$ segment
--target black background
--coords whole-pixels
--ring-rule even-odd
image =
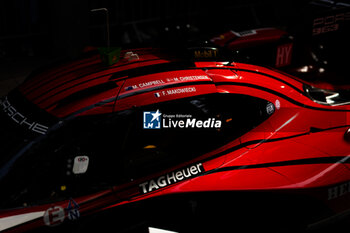
[[[13,0],[1,2],[0,11],[0,58],[24,56],[74,56],[78,54],[87,46],[101,46],[106,45],[106,29],[104,12],[90,12],[91,9],[104,7],[109,9],[111,36],[111,46],[122,46],[126,47],[178,43],[189,40],[206,39],[232,29],[238,31],[262,27],[277,27],[287,30],[293,34],[305,30],[307,33],[313,20],[309,17],[314,10],[305,11],[309,6],[308,1],[278,1],[268,0],[264,1],[254,0],[218,1],[206,2],[198,0],[169,0],[165,1],[159,0],[49,0]]]

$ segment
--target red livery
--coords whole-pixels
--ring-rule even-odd
[[[34,74],[0,101],[1,152],[0,163],[0,232],[45,232],[84,229],[100,229],[109,224],[117,231],[125,230],[121,225],[134,226],[163,226],[180,232],[202,230],[208,230],[267,227],[275,227],[283,230],[315,227],[326,219],[345,215],[350,208],[350,144],[349,97],[347,93],[323,90],[281,72],[257,66],[233,62],[184,60],[168,55],[157,49],[134,49],[134,59],[128,58],[122,50],[120,62],[108,67],[102,64],[98,54],[91,54],[79,60],[44,69]]]

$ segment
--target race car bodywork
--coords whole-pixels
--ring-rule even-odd
[[[238,57],[244,61],[249,61],[249,63],[254,63],[262,65],[268,65],[273,67],[280,68],[291,65],[292,62],[294,38],[285,31],[275,28],[257,28],[239,32],[231,30],[211,39],[210,42],[221,48],[224,48],[233,51],[235,56]]]
[[[104,226],[98,220],[105,219],[114,223],[115,216],[113,211],[121,209],[123,216],[131,207],[133,218],[139,212],[138,203],[146,203],[147,208],[141,218],[153,221],[154,215],[175,225],[179,223],[183,216],[197,228],[215,225],[214,229],[223,225],[236,228],[242,223],[237,217],[246,218],[244,223],[253,221],[266,224],[257,220],[269,213],[306,226],[338,214],[344,214],[350,208],[349,123],[348,117],[350,109],[345,94],[315,88],[297,78],[266,68],[240,63],[184,60],[165,55],[158,49],[134,49],[133,56],[122,50],[120,62],[107,67],[102,64],[98,54],[92,54],[78,61],[63,64],[36,73],[0,101],[1,134],[0,185],[0,230],[5,232],[54,231],[65,225],[74,232],[74,224],[100,229]],[[222,206],[230,209],[230,215],[220,216],[220,225],[214,223]],[[184,209],[174,210],[186,201],[192,214],[186,214]],[[175,217],[169,217],[168,212],[176,213]],[[114,227],[125,222],[119,220]],[[160,201],[161,205],[154,204],[154,200]],[[278,221],[268,219],[273,225]],[[90,218],[101,214],[101,218]],[[294,215],[288,219],[285,214]]]

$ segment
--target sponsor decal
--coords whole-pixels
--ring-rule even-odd
[[[179,182],[193,177],[204,172],[204,169],[202,163],[200,163],[181,169],[177,170],[167,174],[145,182],[140,184],[139,183],[140,193],[145,194],[159,189]]]
[[[12,120],[16,123],[22,126],[27,128],[32,131],[41,134],[46,134],[46,133],[49,128],[50,127],[41,124],[37,122],[32,121],[29,119],[23,114],[16,110],[16,108],[10,104],[7,97],[6,96],[4,100],[0,100],[0,107],[10,118]]]
[[[340,23],[350,20],[350,11],[342,13],[341,13],[315,18],[313,21],[312,35],[314,36],[334,31],[338,31],[340,26]]]
[[[256,30],[248,30],[239,32],[231,31],[231,33],[232,33],[238,37],[242,37],[251,36],[257,34]]]
[[[217,49],[209,48],[210,49],[206,48],[200,48],[193,51],[194,58],[216,58],[218,53]]]
[[[350,182],[346,182],[339,185],[328,188],[328,200],[332,200],[340,197],[346,194],[350,193]]]
[[[288,43],[290,44],[286,44],[278,46],[277,51],[275,66],[277,67],[281,67],[286,66],[291,64],[292,52],[292,43]]]
[[[158,110],[156,111],[147,111],[143,112],[143,129],[155,129],[186,128],[221,128],[222,122],[216,118],[198,119],[194,117],[190,114],[163,114]],[[273,103],[272,106],[272,114],[274,110]]]
[[[88,169],[89,161],[89,157],[87,156],[76,156],[74,159],[73,169],[73,173],[76,174],[81,174],[86,173],[87,169]]]
[[[79,219],[81,215],[79,209],[79,205],[72,199],[70,199],[66,208],[64,208],[60,206],[56,206],[48,208],[45,212],[43,216],[43,218],[45,225],[50,226],[57,226],[64,222],[67,216],[68,220],[69,220],[73,221]]]
[[[280,101],[277,99],[275,102],[276,109],[279,110],[281,106]]]
[[[64,221],[65,217],[65,213],[64,209],[60,206],[56,206],[50,208],[45,211],[43,218],[45,225],[50,226],[56,226],[60,224]]]
[[[275,106],[271,103],[268,103],[266,107],[266,110],[267,114],[271,115],[272,114],[273,114],[275,110]]]
[[[67,215],[69,220],[73,221],[79,219],[80,217],[79,205],[72,199],[71,198],[66,209],[67,211]]]

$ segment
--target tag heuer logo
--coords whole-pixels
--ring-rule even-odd
[[[146,112],[148,111],[143,112],[143,128],[146,129],[160,129],[161,127],[161,114],[158,109],[157,111],[152,111]]]

